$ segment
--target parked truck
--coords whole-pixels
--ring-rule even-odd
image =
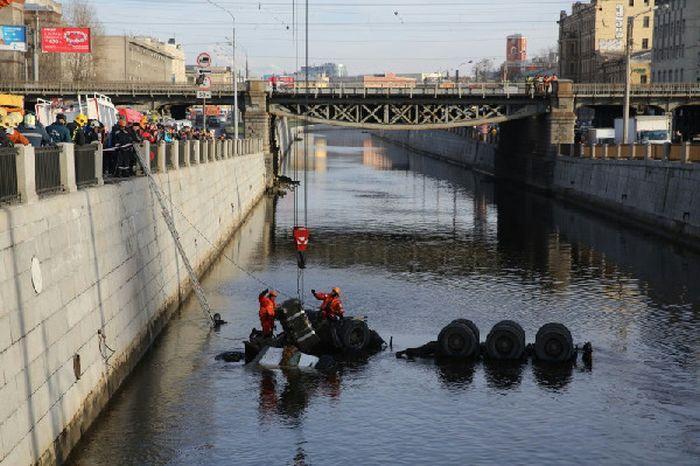
[[[591,145],[596,144],[615,144],[615,128],[589,128],[586,134],[586,139],[587,143]]]
[[[638,116],[629,118],[628,135],[628,140],[630,143],[651,144],[663,144],[671,142],[671,116]],[[623,119],[615,119],[615,142],[619,144],[623,143]]]

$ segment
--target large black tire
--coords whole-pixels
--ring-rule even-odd
[[[353,351],[363,351],[369,346],[370,340],[370,331],[368,325],[363,320],[355,319],[344,319],[338,326],[337,331],[344,350]]]
[[[307,310],[305,311],[311,324],[315,327],[321,322],[321,315],[320,311],[316,310]]]
[[[548,362],[566,362],[571,360],[574,354],[574,349],[573,340],[570,332],[564,325],[557,323],[548,323],[541,327],[537,333],[535,344],[535,356],[539,361]]]
[[[480,332],[478,328],[473,322],[473,321],[466,319],[456,319],[452,321],[454,322],[461,323],[468,326],[472,331],[476,339],[477,343],[480,342]]]
[[[505,320],[496,324],[489,333],[486,340],[486,351],[489,358],[495,360],[517,360],[522,358],[526,347],[525,340],[525,332],[519,324],[513,321]]]
[[[442,329],[438,337],[438,345],[442,355],[451,358],[470,358],[478,356],[479,352],[479,341],[471,327],[462,322],[452,322]]]

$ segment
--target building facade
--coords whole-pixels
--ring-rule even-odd
[[[623,54],[616,57],[606,57],[601,66],[599,82],[620,83],[625,83],[626,60]],[[631,60],[631,65],[630,84],[646,84],[650,82],[651,72],[651,51],[637,53],[632,55]]]
[[[173,40],[162,42],[151,37],[133,36],[98,36],[93,38],[94,49],[99,58],[96,70],[96,80],[103,82],[151,82],[174,83],[186,83],[185,54],[181,46]]]
[[[507,37],[506,42],[506,54],[505,71],[507,74],[507,78],[512,79],[523,74],[527,60],[527,38],[520,34],[515,34]]]
[[[26,56],[25,52],[6,50],[0,50],[0,81],[5,82],[21,81],[25,79],[26,73]],[[24,1],[15,1],[6,6],[0,8],[0,25],[7,26],[23,26],[24,22]]]
[[[398,76],[394,73],[384,73],[386,74],[365,75],[362,80],[365,88],[416,88],[416,80],[413,78],[402,77]]]
[[[27,59],[29,66],[27,66],[26,79],[30,81],[36,80],[34,74],[34,61],[35,57],[33,51],[35,46],[39,49],[38,60],[39,66],[38,81],[55,81],[63,79],[62,55],[55,53],[41,53],[41,37],[40,32],[42,28],[59,27],[63,25],[62,6],[60,3],[54,0],[32,0],[25,3],[24,18],[24,23],[27,28],[28,42],[29,48],[27,54]],[[33,33],[36,29],[37,33]]]
[[[345,65],[330,62],[320,65],[313,65],[308,67],[309,79],[315,79],[323,77],[334,78],[342,78],[348,75]],[[297,80],[302,79],[306,76],[307,67],[303,65],[298,73]]]
[[[232,85],[233,74],[230,66],[213,66],[209,68],[210,73],[207,75],[210,77],[212,84],[221,85],[227,84]],[[199,67],[195,65],[186,65],[186,82],[194,85],[199,74]]]
[[[659,7],[655,12],[654,27],[654,46],[652,60],[652,75],[654,82],[666,83],[677,82],[700,83],[700,0],[656,0]]]
[[[619,60],[625,52],[627,37],[627,17],[635,17],[633,28],[633,51],[638,52],[650,51],[653,45],[654,0],[592,0],[588,3],[577,2],[573,5],[571,14],[561,11],[559,23],[559,48],[560,62],[559,73],[562,78],[571,79],[577,82],[586,82],[609,81],[603,71],[603,66],[606,62]],[[650,75],[644,78],[640,75],[639,80],[650,80]]]

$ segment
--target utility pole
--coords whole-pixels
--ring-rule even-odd
[[[232,21],[232,74],[234,97],[233,101],[234,137],[237,141],[239,135],[238,100],[238,83],[236,67],[236,21],[235,16],[232,11],[213,0],[204,0],[208,3],[227,13],[230,17]]]
[[[625,90],[623,116],[623,144],[630,144],[628,132],[629,128],[631,89],[631,58],[634,41],[633,40],[634,22],[637,17],[650,13],[654,14],[658,9],[667,10],[671,7],[670,3],[666,3],[660,6],[656,5],[649,9],[627,18],[627,35],[625,59]]]
[[[35,13],[34,43],[33,69],[34,78],[34,82],[39,82],[39,14],[38,16],[39,11],[37,10]]]
[[[629,128],[630,106],[631,82],[631,56],[633,44],[633,29],[635,17],[631,16],[627,18],[627,36],[625,60],[625,91],[624,98],[623,121],[623,144],[629,144]]]
[[[233,22],[232,31],[232,73],[234,96],[234,106],[233,110],[234,122],[234,139],[239,140],[239,128],[238,105],[238,79],[236,69],[236,37],[235,16],[227,10],[231,17]]]

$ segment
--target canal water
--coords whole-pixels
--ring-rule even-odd
[[[69,459],[75,465],[218,464],[303,465],[574,463],[591,464],[698,464],[700,460],[700,256],[654,237],[475,173],[411,154],[356,130],[318,130],[308,152],[308,223],[313,232],[303,292],[308,304],[314,304],[309,290],[342,287],[346,311],[364,316],[397,351],[435,339],[441,327],[458,316],[474,320],[484,337],[492,325],[505,318],[521,322],[530,343],[540,325],[554,321],[568,325],[577,343],[591,341],[594,348],[592,371],[582,367],[550,371],[527,364],[506,369],[475,365],[438,366],[434,362],[397,360],[390,350],[349,366],[335,376],[256,370],[214,360],[216,353],[239,348],[257,321],[257,294],[269,284],[295,296],[298,284],[292,238],[294,196],[262,201],[224,252],[237,264],[222,258],[202,281],[213,306],[230,323],[217,332],[210,331],[195,301],[182,307]],[[286,173],[303,177],[300,166],[289,161]]]

